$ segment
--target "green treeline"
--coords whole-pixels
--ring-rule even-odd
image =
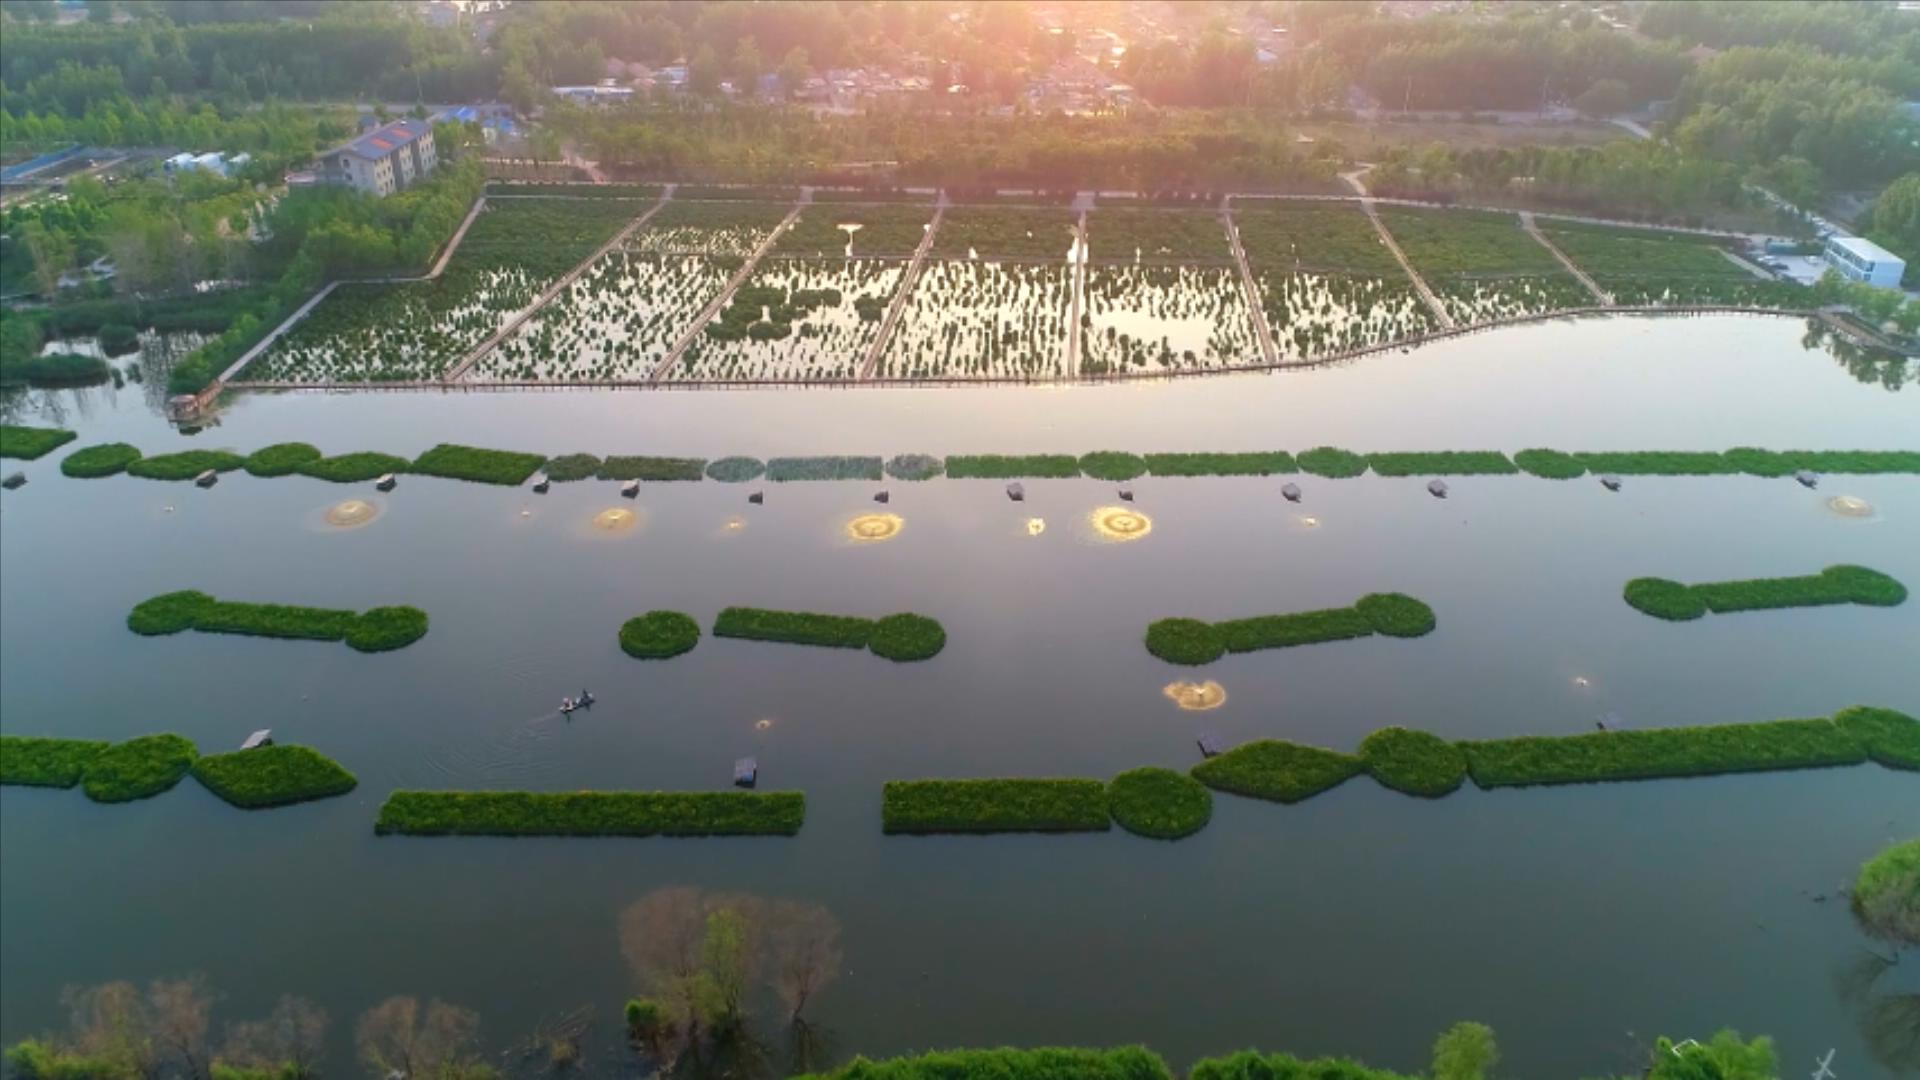
[[[559,793],[472,791],[402,791],[393,792],[382,806],[374,829],[377,834],[523,836],[658,836],[795,835],[804,821],[804,797],[801,793],[583,791]]]
[[[187,590],[153,597],[133,607],[126,622],[131,631],[146,636],[168,635],[190,629],[205,632],[344,642],[359,652],[384,652],[410,645],[426,634],[429,620],[425,612],[409,606],[376,607],[363,612],[285,605],[220,601],[202,592]]]

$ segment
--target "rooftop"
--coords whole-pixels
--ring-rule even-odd
[[[1835,236],[1828,241],[1831,246],[1839,247],[1862,259],[1877,263],[1901,261],[1899,256],[1864,238]]]
[[[385,157],[398,148],[406,145],[430,133],[432,128],[425,120],[403,119],[379,127],[328,153],[350,153],[367,160],[377,160]]]

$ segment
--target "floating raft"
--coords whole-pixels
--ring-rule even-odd
[[[539,493],[545,493],[549,490],[551,481],[547,474],[543,473],[536,473],[532,478],[532,482],[531,486],[533,491]]]
[[[247,750],[272,745],[271,729],[261,729],[252,733],[241,745],[240,750]]]
[[[1429,482],[1427,486],[1428,493],[1437,498],[1446,498],[1448,493],[1448,487],[1444,481],[1439,479],[1434,479]]]
[[[1018,482],[1014,482],[1007,485],[1006,492],[1009,498],[1013,501],[1019,502],[1024,500],[1025,493],[1023,485]]]
[[[637,478],[626,481],[621,488],[621,496],[628,498],[636,498],[640,489],[641,481]]]
[[[16,472],[6,476],[4,480],[0,480],[0,487],[9,490],[16,489],[24,485],[28,480],[23,472]]]
[[[384,492],[393,490],[397,485],[397,477],[392,473],[385,473],[378,477],[375,482],[376,489]]]
[[[888,490],[883,489],[874,495],[873,501],[880,504],[888,504],[890,501],[890,494]]]
[[[1287,501],[1297,503],[1301,501],[1302,495],[1302,490],[1296,483],[1288,482],[1280,489],[1283,496]]]
[[[198,474],[193,481],[196,486],[203,488],[210,488],[219,480],[219,473],[213,469],[207,469]]]
[[[745,757],[735,761],[733,768],[733,784],[738,787],[749,788],[754,787],[757,781],[757,760],[752,757]]]

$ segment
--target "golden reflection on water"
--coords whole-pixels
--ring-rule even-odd
[[[333,505],[325,511],[324,518],[329,525],[344,529],[360,527],[370,523],[378,517],[380,512],[379,508],[373,504],[360,499],[349,499]]]
[[[1030,536],[1038,536],[1044,533],[1046,528],[1046,523],[1044,519],[1036,517],[1027,519],[1025,526],[1026,533]]]
[[[851,540],[861,543],[879,542],[891,539],[900,532],[904,524],[900,516],[889,513],[862,514],[847,523],[846,534]]]
[[[1096,534],[1102,539],[1112,542],[1124,542],[1136,540],[1151,532],[1152,522],[1148,516],[1138,511],[1117,507],[1102,507],[1091,513],[1089,520]]]
[[[1833,513],[1848,517],[1871,517],[1874,513],[1874,508],[1868,501],[1853,496],[1839,495],[1827,500],[1826,505]]]
[[[1227,694],[1223,686],[1217,681],[1209,680],[1202,683],[1178,681],[1169,684],[1163,688],[1163,694],[1175,703],[1180,709],[1188,711],[1209,711],[1223,706],[1227,700]]]
[[[601,511],[592,518],[591,524],[595,531],[608,534],[619,534],[632,531],[638,524],[638,516],[633,510],[623,507],[613,507]]]

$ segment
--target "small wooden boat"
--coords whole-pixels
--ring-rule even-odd
[[[1014,482],[1007,485],[1006,492],[1011,501],[1019,502],[1024,501],[1025,494],[1023,485],[1018,482]]]
[[[1123,501],[1132,502],[1135,498],[1134,491],[1130,488],[1123,487],[1118,490],[1118,497]]]
[[[562,701],[559,708],[559,712],[564,715],[569,714],[577,709],[580,706],[570,697],[563,697]]]
[[[744,757],[736,760],[733,767],[733,784],[738,787],[753,788],[757,782],[757,761],[752,757]]]
[[[0,487],[9,490],[16,489],[24,485],[28,480],[23,472],[16,472],[6,476],[4,480],[0,480]]]
[[[377,490],[384,492],[393,490],[397,485],[397,477],[392,473],[385,473],[378,477],[375,482],[375,486]]]
[[[626,481],[621,488],[621,496],[628,498],[636,498],[640,490],[641,481],[637,478]]]
[[[208,469],[203,471],[194,478],[194,485],[203,488],[210,488],[219,480],[219,473],[213,469]]]
[[[1214,757],[1224,752],[1226,748],[1221,739],[1215,734],[1208,732],[1199,734],[1196,741],[1203,756],[1207,758]]]
[[[764,501],[764,497],[763,493],[759,491],[755,491],[748,496],[748,503],[755,505],[761,505]]]
[[[1302,490],[1296,483],[1288,482],[1282,486],[1281,492],[1283,496],[1287,501],[1297,503],[1301,501],[1302,497]]]
[[[252,733],[241,745],[240,750],[248,750],[272,745],[271,729],[261,729]]]
[[[888,504],[890,500],[890,495],[888,491],[884,489],[875,494],[873,498],[876,503],[883,504]]]
[[[1622,489],[1623,481],[1617,476],[1609,474],[1600,477],[1600,482],[1604,488],[1610,491],[1616,492]]]
[[[549,477],[544,473],[536,473],[532,478],[532,490],[537,493],[545,493],[549,490],[551,481]]]
[[[1428,492],[1434,497],[1443,499],[1447,497],[1448,491],[1448,487],[1444,481],[1439,479],[1434,479],[1428,483],[1427,488]]]
[[[1811,489],[1817,487],[1819,479],[1818,475],[1810,470],[1801,469],[1795,473],[1795,480],[1805,487]]]

